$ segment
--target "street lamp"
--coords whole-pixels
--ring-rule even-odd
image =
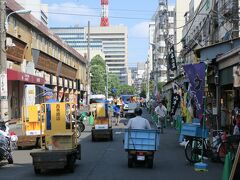
[[[20,10],[14,11],[8,14],[5,21],[5,30],[8,31],[8,22],[9,16],[11,16],[13,14],[27,14],[31,13],[31,10],[22,9],[24,10]]]

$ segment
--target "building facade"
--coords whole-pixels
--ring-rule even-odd
[[[115,74],[119,77],[121,84],[128,84],[128,64],[127,66],[128,60],[128,32],[126,26],[107,26],[105,27],[90,27],[90,53],[92,57],[98,53],[102,54],[103,58],[106,62],[109,68],[109,72]],[[81,28],[52,28],[52,30],[71,46],[81,53],[87,53],[87,45],[88,31],[88,27],[83,27]]]
[[[168,62],[167,59],[168,51],[170,44],[174,44],[175,43],[175,39],[174,35],[175,31],[174,29],[175,25],[175,7],[173,6],[168,6],[166,1],[162,0],[159,0],[159,5],[155,14],[153,18],[155,22],[155,29],[153,43],[154,47],[153,54],[153,76],[155,87],[156,87],[158,82],[167,82],[168,76],[171,77],[173,76],[174,72],[170,71],[167,71]]]
[[[9,119],[17,119],[21,117],[21,107],[25,105],[30,105],[42,102],[41,94],[43,85],[54,90],[56,93],[56,97],[58,100],[69,101],[79,103],[80,96],[80,91],[86,91],[86,60],[79,53],[62,41],[59,37],[55,35],[42,23],[30,14],[28,15],[24,15],[12,14],[8,20],[8,31],[6,32],[7,40],[7,74]],[[7,0],[6,7],[7,11],[6,14],[23,9],[24,8],[14,1]]]
[[[47,26],[48,24],[48,4],[43,4],[42,5],[41,0],[30,0],[32,1],[26,0],[16,0],[17,3],[24,7],[24,9],[26,9],[31,10],[31,14],[45,25]]]

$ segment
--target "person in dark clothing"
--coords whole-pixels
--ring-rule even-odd
[[[53,93],[51,92],[47,92],[42,95],[44,98],[46,105],[46,116],[47,130],[50,130],[51,128],[51,107],[49,103],[54,103],[59,102],[53,98]]]

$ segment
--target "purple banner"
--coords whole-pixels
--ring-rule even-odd
[[[202,116],[203,112],[204,104],[203,100],[205,83],[205,65],[204,63],[201,63],[197,64],[190,64],[183,66],[184,72],[185,70],[186,75],[189,80],[190,90],[190,95],[194,100],[195,105],[197,110],[196,113],[197,117],[198,117]]]

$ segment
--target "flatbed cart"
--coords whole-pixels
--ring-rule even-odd
[[[91,131],[92,135],[92,141],[95,141],[99,139],[108,139],[112,141],[113,140],[113,136],[112,123],[109,117],[108,106],[107,102],[98,102],[100,103],[96,103],[96,109],[94,117],[94,124]]]
[[[149,130],[127,129],[125,130],[124,141],[124,148],[128,153],[128,168],[132,168],[134,164],[138,162],[142,162],[146,164],[148,168],[153,168],[153,164],[154,154],[159,148],[160,138],[160,131],[158,130]]]
[[[70,113],[66,115],[67,108],[72,107],[76,108],[75,104],[69,103],[53,103],[49,104],[42,104],[42,108],[44,109],[42,118],[43,117],[46,123],[45,140],[45,144],[41,143],[42,150],[35,152],[29,153],[32,157],[35,174],[40,174],[43,170],[60,169],[67,169],[71,172],[74,172],[75,165],[75,161],[81,159],[81,147],[76,135],[76,125],[74,129],[72,122],[72,108],[70,108]]]

